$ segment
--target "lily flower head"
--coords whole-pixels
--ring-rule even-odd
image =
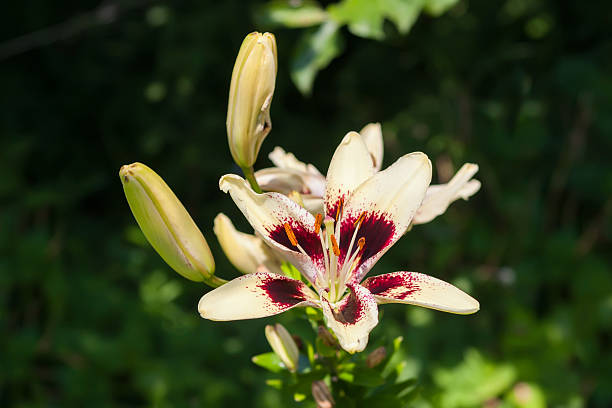
[[[351,353],[361,351],[367,346],[369,332],[378,324],[378,303],[406,303],[461,314],[475,313],[480,307],[477,301],[457,288],[436,278],[419,273],[400,271],[363,279],[378,260],[408,229],[424,198],[431,180],[431,163],[426,155],[419,152],[406,154],[386,169],[378,173],[362,135],[350,131],[335,151],[328,170],[324,194],[324,212],[314,215],[284,195],[276,192],[260,194],[253,191],[245,180],[235,175],[224,175],[220,181],[220,188],[229,194],[258,234],[269,246],[300,270],[314,290],[302,281],[271,273],[254,273],[237,278],[203,296],[198,306],[201,317],[213,320],[237,320],[271,316],[299,306],[312,306],[321,308],[327,324],[335,333],[342,348]]]
[[[296,192],[300,194],[305,208],[313,214],[323,212],[323,207],[326,179],[315,166],[302,162],[290,153],[277,146],[268,156],[275,167],[265,168],[254,173],[258,183],[264,191],[273,191],[288,195]],[[448,183],[429,186],[425,198],[414,217],[412,221],[413,225],[428,223],[438,216],[444,213],[450,204],[459,199],[467,200],[479,190],[481,185],[479,181],[472,178],[478,170],[478,165],[466,162]],[[380,123],[369,123],[359,132],[368,150],[375,172],[381,171],[384,151],[382,129]]]

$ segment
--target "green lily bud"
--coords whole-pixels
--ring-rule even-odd
[[[294,340],[288,331],[280,324],[273,325],[267,325],[265,328],[265,335],[272,349],[278,356],[289,371],[294,372],[297,370],[299,355],[298,348]]]
[[[227,118],[226,122],[230,151],[235,162],[242,168],[251,168],[256,159],[263,141],[271,129],[270,106],[274,91],[277,68],[277,51],[275,37],[270,33],[253,32],[244,39],[240,49],[233,69],[230,88]]]
[[[214,276],[215,263],[207,242],[198,228],[184,207],[162,178],[146,165],[139,163],[122,166],[119,173],[127,200],[135,218],[148,241],[170,267],[186,278],[195,281],[202,281],[214,287],[222,285],[225,281]]]

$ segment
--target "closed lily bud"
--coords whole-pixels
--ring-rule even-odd
[[[377,348],[368,355],[366,359],[366,364],[369,368],[373,368],[379,365],[385,359],[387,355],[386,348],[383,346]]]
[[[202,281],[212,286],[220,286],[224,281],[214,276],[215,263],[207,242],[187,211],[172,191],[159,175],[142,163],[134,163],[129,165],[122,166],[119,173],[126,197],[133,214],[147,240],[170,267],[186,278],[195,281]]]
[[[311,385],[311,389],[313,397],[317,405],[317,408],[332,408],[335,406],[335,402],[331,392],[329,388],[325,382],[321,380],[314,381]]]
[[[234,160],[241,168],[249,168],[253,166],[263,141],[271,129],[270,106],[274,92],[277,69],[277,53],[275,37],[270,33],[253,32],[244,39],[237,57],[232,74],[226,123],[230,150]]]
[[[276,324],[274,325],[267,325],[265,328],[265,335],[272,349],[282,361],[289,371],[294,372],[297,370],[299,356],[298,347],[291,335],[281,324]]]

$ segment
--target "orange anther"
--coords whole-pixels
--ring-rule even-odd
[[[297,246],[298,244],[297,240],[291,227],[288,223],[284,223],[284,228],[287,236],[292,244],[292,245]]]
[[[316,215],[315,224],[315,232],[317,235],[320,231],[321,224],[323,219],[323,215],[321,213],[317,213]]]
[[[330,236],[331,240],[333,253],[337,256],[340,256],[340,252],[338,244],[334,235],[333,234]]]
[[[354,226],[356,226],[360,225],[363,221],[365,217],[365,212],[362,212],[354,224]]]
[[[344,202],[344,200],[345,199],[341,198],[338,203],[337,211],[335,215],[335,218],[336,222],[337,222],[340,216]]]
[[[363,248],[365,244],[365,239],[364,237],[360,237],[358,241],[359,250],[361,251]]]

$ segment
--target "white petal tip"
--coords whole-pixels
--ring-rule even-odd
[[[240,181],[244,181],[242,178],[236,175],[232,174],[227,174],[223,176],[222,176],[219,181],[219,187],[224,193],[228,193],[228,192],[232,186],[232,180],[233,182]]]
[[[341,142],[341,145],[345,145],[350,143],[356,138],[361,138],[360,134],[354,131],[351,131],[346,134]]]
[[[479,166],[477,164],[471,163],[466,163],[464,166],[468,172],[475,174],[479,170]]]
[[[455,310],[452,310],[452,313],[464,315],[473,314],[480,310],[480,306],[479,302],[475,299],[468,295],[464,295],[468,298],[462,300],[464,302],[459,303],[455,306]]]

